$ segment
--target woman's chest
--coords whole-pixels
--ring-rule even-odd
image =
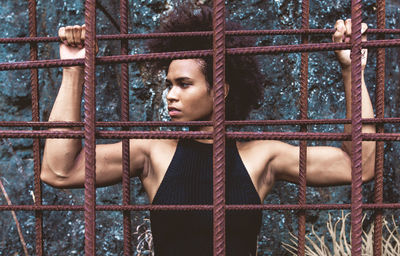
[[[151,203],[162,185],[163,186],[177,187],[187,191],[181,191],[188,198],[192,197],[188,192],[194,193],[190,188],[204,188],[206,191],[209,185],[212,191],[213,167],[213,156],[212,145],[205,145],[201,143],[179,145],[176,141],[176,144],[171,143],[157,148],[156,152],[153,152],[152,157],[149,162],[149,168],[151,169],[147,178],[142,181]],[[252,193],[258,195],[259,200],[262,200],[272,187],[273,183],[273,178],[268,170],[268,156],[253,155],[254,150],[244,147],[238,143],[238,146],[230,144],[225,151],[225,175],[226,189],[234,191],[230,194],[241,193]],[[202,189],[197,189],[194,191],[199,191]],[[234,201],[235,194],[232,198]],[[240,195],[235,196],[240,198]]]

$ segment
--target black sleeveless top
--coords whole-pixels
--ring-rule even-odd
[[[213,145],[201,143],[193,140],[179,140],[175,153],[152,203],[154,205],[160,205],[177,204],[181,205],[198,204],[213,205],[213,168],[212,157]],[[161,211],[151,211],[150,215],[154,246],[156,256],[179,256],[184,255],[203,256],[211,256],[213,252],[213,220],[212,211],[187,211],[163,210]],[[226,211],[226,256],[236,255],[241,256],[256,255],[257,238],[261,225],[262,212],[258,210],[246,211]],[[234,141],[226,141],[226,204],[261,204],[259,196],[241,159]]]

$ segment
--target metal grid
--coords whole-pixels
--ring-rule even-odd
[[[36,220],[36,255],[43,255],[42,211],[84,211],[85,221],[85,255],[95,255],[95,221],[96,211],[123,211],[124,243],[124,255],[132,255],[130,220],[130,211],[179,209],[180,210],[213,210],[214,222],[214,255],[225,255],[225,210],[299,210],[298,255],[305,255],[305,210],[351,209],[352,245],[352,255],[361,255],[361,222],[363,209],[376,210],[374,244],[374,255],[381,255],[382,217],[382,209],[400,209],[400,203],[390,204],[383,204],[383,141],[391,141],[400,140],[400,134],[384,134],[383,123],[400,123],[400,118],[384,118],[384,91],[385,47],[400,47],[400,39],[384,40],[384,34],[400,34],[400,29],[385,29],[385,0],[377,0],[378,29],[368,29],[368,33],[378,33],[378,40],[361,43],[361,0],[352,0],[352,32],[351,43],[338,43],[308,44],[307,35],[316,33],[331,34],[334,30],[309,29],[309,0],[302,1],[302,24],[300,30],[225,31],[225,3],[221,0],[214,0],[213,31],[157,34],[128,34],[127,19],[128,15],[128,0],[120,0],[120,35],[95,36],[96,16],[95,0],[87,0],[85,4],[85,22],[87,30],[85,41],[86,55],[85,59],[69,60],[37,60],[37,42],[58,42],[56,37],[36,37],[36,0],[29,0],[29,38],[0,38],[0,43],[30,43],[30,61],[11,63],[0,63],[0,71],[6,70],[31,69],[32,107],[32,122],[0,122],[1,127],[33,127],[30,131],[12,130],[0,130],[0,138],[34,138],[33,150],[34,158],[34,193],[36,200],[34,205],[0,205],[0,211],[34,211]],[[212,138],[214,142],[214,205],[130,205],[129,168],[129,138]],[[215,121],[211,122],[129,122],[128,73],[128,63],[143,60],[152,60],[201,57],[213,56],[214,62],[215,99],[214,104]],[[225,121],[224,89],[225,77],[225,55],[285,53],[301,52],[301,69],[300,120]],[[229,138],[300,140],[300,167],[298,205],[225,205],[225,141]],[[338,49],[352,49],[352,119],[335,119],[307,120],[307,104],[308,52],[333,50]],[[86,168],[85,177],[85,205],[42,205],[40,174],[40,138],[85,138]],[[353,140],[352,173],[352,204],[306,204],[306,176],[307,140]],[[85,122],[40,122],[38,100],[38,68],[59,67],[73,65],[85,66],[85,79],[84,96]],[[123,139],[123,205],[96,205],[95,172],[95,138],[116,138]],[[95,65],[102,65],[111,63],[121,63],[122,88],[121,93],[122,103],[121,122],[95,122]],[[212,36],[214,41],[212,50],[128,55],[128,39],[178,36]],[[368,119],[361,119],[361,48],[378,48],[377,61],[376,118]],[[265,35],[298,34],[302,35],[302,44],[287,46],[272,46],[225,49],[225,35]],[[377,149],[374,204],[362,204],[361,155],[361,144],[363,140],[377,141]],[[225,132],[225,125],[301,125],[300,132]],[[127,131],[130,126],[197,126],[199,125],[213,125],[213,132],[145,132]],[[95,40],[121,40],[121,56],[95,57]],[[308,133],[306,127],[310,124],[352,124],[352,133]],[[38,130],[42,127],[84,127],[84,131],[52,131]],[[363,134],[361,130],[363,123],[376,124],[377,134]],[[123,131],[95,131],[98,126],[111,127],[122,127]]]

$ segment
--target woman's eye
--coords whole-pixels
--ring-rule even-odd
[[[182,82],[180,83],[179,83],[175,86],[178,86],[182,88],[186,88],[192,85],[192,83],[188,83]],[[171,89],[174,85],[171,83],[166,83],[165,86],[167,89]]]
[[[184,88],[188,87],[192,84],[188,83],[181,83],[180,86]]]

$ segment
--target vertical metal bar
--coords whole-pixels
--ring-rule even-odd
[[[300,97],[300,119],[307,119],[308,117],[308,52],[302,52],[301,55],[301,73],[300,80],[301,84]],[[306,188],[307,156],[307,141],[300,141],[299,166],[299,191],[298,200],[300,206],[306,204]],[[299,211],[298,226],[298,255],[303,256],[305,253],[305,234],[306,214],[306,210]],[[302,29],[309,29],[309,0],[302,0]],[[307,45],[308,41],[308,35],[302,35],[302,43]],[[302,125],[300,129],[302,133],[303,132],[307,132],[307,125]]]
[[[86,26],[85,47],[85,65],[84,102],[85,118],[84,127],[85,149],[85,200],[84,204],[85,228],[85,255],[90,256],[95,255],[95,245],[96,241],[95,230],[95,222],[96,214],[95,210],[96,200],[96,194],[95,183],[96,177],[95,172],[96,168],[95,155],[95,146],[96,142],[95,135],[95,66],[96,22],[96,11],[95,4],[96,0],[86,0],[85,5],[85,22]]]
[[[376,91],[376,118],[384,118],[384,97],[385,75],[385,49],[380,47],[377,51],[377,57],[376,78],[377,82]],[[383,177],[384,155],[384,141],[378,141],[376,147],[375,180],[374,203],[383,203]],[[374,227],[374,256],[380,256],[382,252],[382,210],[380,209],[376,211]],[[385,29],[385,0],[377,0],[377,23],[378,29]],[[377,127],[377,133],[384,133],[384,125],[380,123]],[[385,35],[383,34],[378,35],[378,39],[385,39]]]
[[[130,176],[129,169],[130,171],[129,139],[123,139],[122,144],[122,159],[123,173],[122,177],[123,193],[123,205],[130,205]],[[122,100],[121,109],[121,121],[129,121],[129,81],[128,70],[129,68],[128,63],[121,63],[121,102]],[[130,211],[123,211],[124,244],[124,255],[128,256],[132,255],[131,232],[131,215]],[[128,34],[128,0],[120,0],[120,34]],[[128,54],[128,40],[121,40],[121,54],[124,55]],[[129,129],[124,128],[125,131]]]
[[[213,48],[214,52],[213,56],[214,80],[214,105],[213,109],[214,113],[213,134],[213,197],[214,206],[213,210],[214,242],[214,255],[225,255],[225,101],[224,97],[225,73],[225,2],[222,0],[214,0],[213,29]]]
[[[351,41],[351,57],[352,61],[351,72],[352,90],[351,88],[352,110],[352,161],[352,198],[351,207],[352,247],[351,251],[353,256],[361,256],[362,241],[361,237],[362,233],[362,171],[362,125],[361,120],[362,116],[361,107],[361,75],[362,71],[361,62],[361,33],[362,11],[362,5],[361,0],[352,0],[351,7],[352,28]]]
[[[35,197],[34,205],[42,205],[42,191],[40,177],[40,139],[33,139],[33,149],[34,171],[34,199]],[[31,87],[32,103],[32,121],[36,122],[40,121],[39,112],[39,97],[38,74],[38,69],[31,69],[30,72]],[[35,217],[36,251],[36,255],[40,256],[43,255],[43,222],[42,211],[35,211]],[[29,10],[29,31],[30,37],[36,37],[37,35],[36,5],[36,0],[29,0],[28,6]],[[38,52],[36,43],[30,43],[30,60],[33,61],[38,59]]]

